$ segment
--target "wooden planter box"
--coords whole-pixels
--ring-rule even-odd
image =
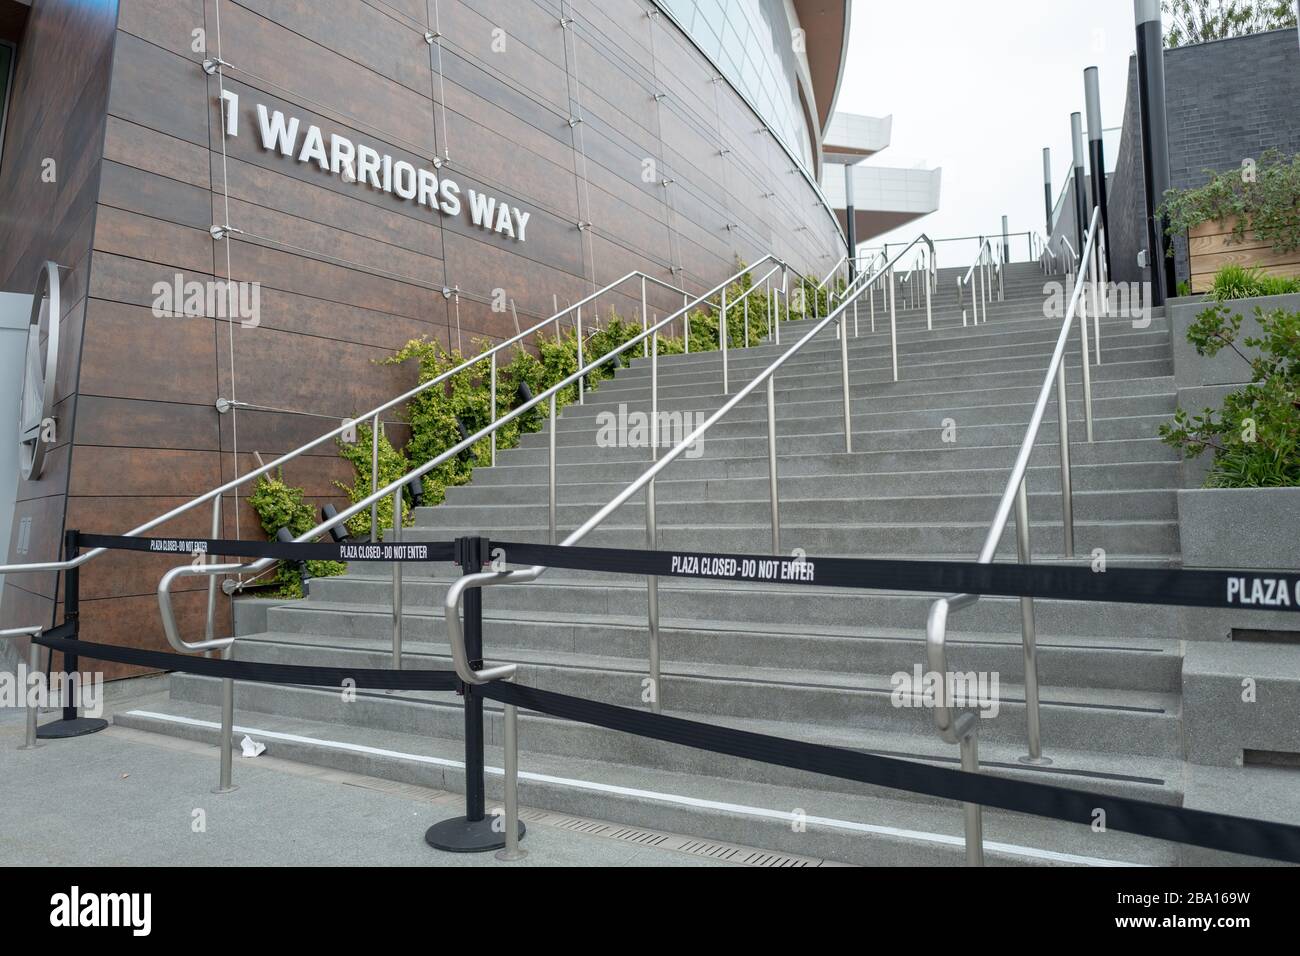
[[[1206,292],[1211,288],[1215,274],[1225,265],[1236,264],[1248,268],[1258,268],[1264,273],[1291,277],[1300,276],[1300,249],[1285,253],[1275,253],[1270,244],[1259,241],[1249,229],[1240,243],[1234,241],[1233,232],[1236,223],[1234,219],[1203,223],[1188,232],[1192,292],[1197,293]]]

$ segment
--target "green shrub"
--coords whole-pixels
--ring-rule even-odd
[[[334,483],[354,504],[367,498],[372,493],[373,445],[373,429],[368,423],[357,425],[357,441],[353,443],[337,440],[341,457],[353,464],[357,477],[351,487],[338,482]],[[403,477],[412,467],[404,454],[393,447],[384,431],[381,427],[379,446],[379,489]],[[348,533],[356,538],[369,537],[371,528],[371,511],[367,507],[346,522]],[[380,533],[393,527],[393,502],[391,496],[386,496],[377,503],[378,529]],[[402,522],[404,528],[412,523],[411,505],[408,501],[409,493],[403,489]],[[430,483],[425,482],[427,492]]]
[[[1226,488],[1300,486],[1300,313],[1277,310],[1267,314],[1257,307],[1255,315],[1263,334],[1242,340],[1245,347],[1259,349],[1259,356],[1250,359],[1236,344],[1244,317],[1219,303],[1202,312],[1188,329],[1188,339],[1202,356],[1212,356],[1229,347],[1251,366],[1251,383],[1225,397],[1221,410],[1206,409],[1194,418],[1180,408],[1173,423],[1160,426],[1162,440],[1182,450],[1187,457],[1196,458],[1208,448],[1214,451],[1214,460],[1205,487]]]
[[[413,433],[405,451],[405,467],[429,462],[462,441],[457,425],[458,417],[469,435],[486,428],[491,422],[490,364],[485,360],[411,399],[406,412]],[[558,332],[542,331],[532,342],[537,354],[519,348],[506,363],[499,354],[496,418],[501,419],[518,407],[517,389],[525,381],[535,398],[579,370],[577,332],[571,324]],[[427,505],[444,501],[446,487],[468,483],[475,467],[491,463],[490,439],[476,442],[467,453],[442,463],[424,478]],[[641,321],[627,319],[613,312],[584,327],[583,359],[587,364],[636,338],[642,331]],[[420,383],[428,382],[462,364],[466,358],[457,350],[449,351],[438,343],[424,338],[409,341],[384,364],[418,363]],[[716,305],[701,305],[691,313],[690,352],[709,351],[719,348],[719,319]],[[520,435],[541,430],[550,411],[546,401],[498,430],[498,451],[518,446]],[[586,375],[586,388],[593,389],[646,351],[639,343]],[[767,336],[770,306],[761,293],[750,296],[750,343],[756,346]],[[348,490],[354,502],[368,495],[370,459],[369,438],[357,442],[354,464],[358,467],[358,488]],[[745,334],[743,311],[728,311],[728,347],[744,348]],[[684,337],[660,336],[658,343],[659,355],[681,354],[687,349]],[[556,393],[557,411],[578,400],[578,385],[575,381]],[[752,285],[748,275],[727,289],[728,301],[735,303]],[[356,528],[368,531],[368,514],[355,517]],[[479,356],[492,347],[488,341],[475,342]],[[681,321],[673,321],[673,328],[682,328]]]
[[[1248,269],[1238,265],[1228,265],[1221,268],[1216,274],[1210,294],[1216,301],[1223,302],[1228,300],[1295,293],[1300,292],[1300,278],[1267,275],[1257,268]]]
[[[1167,191],[1160,211],[1168,217],[1168,233],[1171,237],[1184,233],[1200,224],[1236,218],[1232,241],[1244,242],[1248,228],[1261,241],[1269,244],[1274,251],[1284,253],[1300,248],[1300,153],[1288,159],[1275,149],[1264,153],[1254,170],[1253,177],[1247,176],[1241,167],[1221,172],[1205,169],[1210,181],[1199,188]],[[1171,244],[1169,255],[1175,254]]]
[[[296,537],[306,534],[319,524],[314,508],[304,500],[303,489],[286,485],[282,473],[274,477],[270,473],[260,476],[249,502],[257,514],[264,532],[273,541],[281,528],[287,528]],[[277,597],[302,598],[302,579],[296,564],[281,561],[276,566],[274,579]],[[309,561],[306,566],[310,577],[325,577],[343,574],[347,565],[330,561]]]

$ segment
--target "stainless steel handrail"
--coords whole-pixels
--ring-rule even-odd
[[[963,288],[967,286],[971,286],[973,310],[973,325],[980,325],[980,303],[984,302],[984,313],[983,322],[988,322],[987,307],[990,296],[990,284],[987,274],[987,264],[993,253],[992,239],[985,237],[982,242],[974,261],[963,277],[958,278],[958,306],[963,309],[963,326],[966,326],[965,317]]]
[[[684,291],[639,271],[633,271],[543,321],[452,369],[363,414],[343,422],[340,426],[258,468],[205,493],[127,532],[124,536],[140,535],[185,513],[198,506],[237,489],[244,484],[278,468],[326,442],[350,431],[358,424],[375,418],[486,359],[492,359],[503,350],[515,346],[531,335],[559,322],[562,317],[611,292],[634,277],[676,292]],[[105,549],[95,548],[69,560],[6,565],[0,565],[0,575],[70,570],[83,565],[104,553]],[[192,645],[176,649],[190,651],[219,649],[226,644],[218,642],[208,647]]]
[[[1067,558],[1074,554],[1072,491],[1068,424],[1069,412],[1064,356],[1078,311],[1084,373],[1085,411],[1089,406],[1087,322],[1078,308],[1084,298],[1086,274],[1081,272],[1073,291],[1062,327],[1024,437],[977,562],[989,565],[993,560],[1014,507],[1016,515],[1018,561],[1032,564],[1026,476],[1029,463],[1055,382],[1058,417],[1063,507],[1063,549]],[[951,613],[979,602],[979,594],[954,594],[933,601],[928,615],[926,631],[927,658],[931,673],[937,675],[938,693],[933,717],[942,740],[962,746],[962,768],[972,770],[979,768],[975,740],[979,717],[970,711],[958,712],[948,698],[946,641],[947,623]],[[1022,761],[1035,764],[1051,763],[1041,752],[1036,645],[1033,598],[1021,597],[1022,640],[1025,665],[1025,690],[1029,754]],[[980,806],[965,804],[969,863],[982,864],[982,849],[977,858],[970,854],[972,835],[981,833]],[[1095,208],[1085,246],[1085,257],[1096,247],[1100,229],[1100,208]]]
[[[558,393],[641,342],[648,336],[653,336],[692,308],[765,263],[772,262],[788,269],[785,262],[769,254],[731,276],[722,283],[691,301],[685,306],[599,358],[589,362],[560,382],[421,465],[414,468],[395,481],[369,495],[294,539],[296,543],[311,541],[388,496],[398,496],[406,485],[476,444],[510,422],[524,415],[545,400],[550,403],[552,452],[551,465],[551,521],[554,528],[555,504],[555,477],[554,434],[558,419],[555,400]],[[165,635],[173,647],[188,649],[200,645],[187,645],[180,637],[172,606],[171,593],[174,582],[181,577],[258,572],[276,562],[275,558],[264,558],[250,563],[183,565],[169,570],[161,579],[157,589]]]
[[[647,539],[652,548],[656,544],[654,478],[760,386],[766,384],[769,470],[772,511],[773,555],[780,552],[779,504],[776,465],[775,407],[774,381],[776,372],[833,321],[838,325],[841,346],[842,382],[845,398],[846,446],[851,449],[851,422],[849,416],[847,362],[847,319],[849,306],[881,279],[892,276],[896,262],[919,242],[931,242],[923,235],[911,243],[882,270],[870,277],[861,273],[847,289],[844,301],[728,400],[690,434],[659,459],[655,444],[655,463],[559,544],[564,547],[575,545],[639,491],[646,489]],[[460,617],[460,603],[467,588],[532,582],[545,573],[548,567],[539,565],[526,569],[465,575],[454,580],[445,594],[444,607],[455,670],[466,683],[479,684],[512,676],[515,665],[503,665],[476,671],[469,665]],[[659,706],[658,632],[656,578],[649,576],[650,674],[655,711]]]

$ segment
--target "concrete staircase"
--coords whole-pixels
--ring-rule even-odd
[[[974,559],[1026,428],[1061,321],[1042,316],[1044,278],[1036,265],[1010,266],[1005,301],[990,304],[988,324],[962,328],[953,270],[942,270],[931,332],[923,308],[899,312],[900,383],[890,382],[887,314],[878,308],[873,335],[864,302],[850,347],[854,453],[843,453],[838,342],[825,332],[791,361],[776,380],[784,547],[816,555]],[[924,625],[931,595],[661,580],[664,712],[797,739],[955,766],[957,749],[938,740],[929,709],[892,706],[890,675],[924,662]],[[963,860],[961,810],[951,803],[720,757],[531,714],[521,714],[522,804],[850,863],[955,864]],[[991,597],[956,616],[949,633],[953,668],[999,674],[999,712],[980,723],[981,758],[986,772],[1175,804],[1182,801],[1181,655],[1177,609],[1038,601],[1043,740],[1050,767],[1022,765],[1025,731],[1018,601]],[[1093,369],[1097,442],[1085,444],[1077,339],[1068,360],[1078,560],[1101,548],[1114,566],[1177,564],[1177,458],[1154,434],[1175,409],[1167,328],[1158,317],[1140,331],[1127,319],[1103,320],[1103,366]],[[556,570],[529,586],[488,588],[485,592],[485,644],[490,662],[517,662],[520,682],[628,706],[641,706],[646,653],[645,588],[642,578]],[[460,700],[450,694],[364,693],[347,703],[339,692],[240,684],[236,721],[278,756],[440,787],[463,788]],[[769,551],[765,408],[761,391],[708,433],[699,458],[679,458],[657,483],[660,547],[762,553]],[[239,640],[236,656],[245,660],[388,667],[391,571],[366,564],[339,578],[313,581],[311,599],[269,609],[265,630]],[[545,541],[547,435],[537,433],[435,508],[420,509],[410,540],[477,534],[503,541]],[[648,450],[595,447],[600,412],[649,409],[649,366],[640,359],[560,417],[559,527],[573,528],[646,469]],[[984,826],[990,863],[1178,863],[1177,847],[1014,814],[989,812]],[[450,660],[439,604],[454,568],[406,567],[406,667],[447,668]],[[119,724],[215,741],[219,684],[208,679],[174,674],[167,710],[118,715]],[[1061,506],[1054,406],[1033,457],[1029,480],[1035,561],[1061,560]],[[709,413],[722,402],[718,353],[661,359],[661,408]],[[641,498],[622,507],[583,543],[627,547],[645,545]],[[782,328],[782,343],[731,353],[733,389],[750,380],[811,325],[791,322]],[[500,716],[488,705],[488,767],[500,767]],[[1014,561],[1014,539],[1006,536],[1000,558]]]

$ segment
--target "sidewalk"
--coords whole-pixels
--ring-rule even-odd
[[[36,751],[20,751],[24,730],[22,710],[1,710],[0,715],[0,865],[147,866],[151,865],[490,866],[724,866],[733,865],[690,853],[662,849],[532,821],[522,845],[530,855],[517,863],[501,863],[491,854],[449,854],[431,849],[422,838],[428,826],[463,809],[462,795],[308,766],[268,756],[235,758],[239,790],[216,796],[217,751],[214,747],[115,726],[85,738],[44,742]],[[134,698],[129,704],[144,707],[150,698]]]

